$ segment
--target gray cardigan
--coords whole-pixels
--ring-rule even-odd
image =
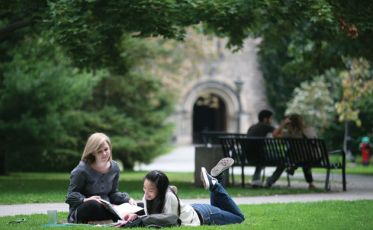
[[[89,165],[82,161],[72,170],[70,178],[70,183],[68,189],[66,200],[65,202],[69,205],[69,216],[68,218],[69,222],[76,222],[76,210],[79,205],[83,203],[84,198],[87,198],[91,196],[97,195],[106,200],[114,204],[121,204],[129,201],[130,197],[127,193],[123,193],[118,191],[118,182],[120,171],[118,165],[115,161],[111,161],[111,167],[107,173],[100,173],[92,169]]]

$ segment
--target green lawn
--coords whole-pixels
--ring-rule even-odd
[[[353,163],[347,163],[346,173],[349,174],[358,174],[369,175],[373,175],[373,163],[368,166],[364,166],[359,163],[351,164]]]
[[[0,204],[33,203],[58,202],[64,202],[65,197],[69,181],[69,173],[12,173],[8,176],[0,176]],[[261,196],[279,194],[291,194],[323,192],[322,186],[317,190],[310,191],[307,189],[288,188],[285,186],[276,186],[270,189],[260,189],[242,188],[238,185],[227,188],[228,192],[234,197],[245,196]],[[181,198],[208,198],[209,194],[201,188],[194,187],[194,177],[193,173],[167,173],[172,184],[177,186],[180,194]],[[127,192],[135,199],[142,199],[142,181],[146,172],[122,172],[120,179],[120,190]],[[348,164],[347,173],[373,175],[373,164],[367,167],[358,164],[354,165]],[[291,177],[291,182],[298,181],[305,183],[304,178],[295,178]],[[312,169],[316,173],[326,173],[325,169]],[[331,170],[338,176],[340,175],[340,170]],[[251,176],[246,176],[245,181],[247,182],[251,180]],[[240,179],[238,175],[236,177],[236,183],[240,183]],[[319,181],[323,184],[325,181]]]
[[[363,200],[361,201],[332,201],[304,203],[271,204],[249,205],[241,205],[240,207],[245,215],[246,219],[242,224],[234,225],[219,226],[218,228],[228,230],[282,229],[286,230],[293,229],[326,229],[330,230],[335,229],[357,229],[361,230],[366,229],[372,229],[373,225],[373,201],[369,200]],[[47,221],[47,214],[35,214],[37,215],[4,217],[0,217],[0,225],[2,229],[19,230],[40,229]],[[200,227],[181,227],[177,229],[216,229],[218,226],[202,226]],[[15,220],[25,217],[26,221],[18,224],[8,224],[9,221]],[[83,229],[92,229],[92,226],[75,226],[69,228],[78,230]],[[65,220],[68,213],[58,213],[59,220]],[[66,227],[58,227],[53,229],[66,229]]]
[[[13,173],[8,176],[0,176],[0,204],[33,203],[60,202],[64,202],[69,181],[69,173]],[[204,189],[194,187],[193,173],[167,173],[172,184],[177,186],[181,198],[208,198],[209,194]],[[274,195],[275,194],[293,194],[315,192],[325,192],[322,190],[314,190],[290,188],[285,187],[266,189],[261,189],[241,188],[239,185],[227,188],[228,192],[234,197],[243,196]],[[122,172],[120,179],[120,190],[127,192],[136,199],[141,199],[143,194],[142,191],[142,181],[146,172]],[[237,177],[237,183],[240,181]],[[248,177],[245,181],[249,181]]]
[[[372,163],[368,166],[364,166],[359,162],[362,160],[358,159],[357,158],[356,163],[347,162],[346,165],[346,173],[349,174],[371,175],[373,176],[373,160]],[[314,168],[316,169],[312,169],[312,172],[325,173],[326,171],[326,169]],[[341,170],[337,169],[339,170],[332,170],[332,172],[339,174],[341,173]]]

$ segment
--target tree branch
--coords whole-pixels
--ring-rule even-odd
[[[34,19],[26,19],[28,20],[23,20],[17,21],[13,23],[12,23],[5,28],[1,29],[0,32],[0,43],[4,41],[9,37],[17,30],[28,26],[32,24],[33,20]]]

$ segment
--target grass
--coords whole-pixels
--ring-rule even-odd
[[[69,182],[69,173],[13,173],[8,176],[0,176],[0,204],[35,203],[60,202],[64,202]],[[193,173],[167,173],[171,183],[177,186],[180,195],[182,199],[197,198],[208,198],[209,194],[202,188],[196,188],[194,185],[194,177]],[[233,197],[248,196],[260,196],[279,194],[294,194],[314,192],[323,192],[323,190],[310,191],[306,189],[279,187],[268,189],[257,189],[241,188],[239,185],[227,188],[227,190]],[[120,178],[120,191],[128,192],[132,197],[138,200],[142,199],[142,181],[146,172],[123,172]],[[245,181],[249,181],[248,177]]]
[[[372,169],[364,166],[359,166],[361,167],[347,168],[346,173],[348,174],[352,174],[369,175],[373,175]]]
[[[372,229],[373,223],[373,200],[362,200],[358,201],[330,201],[306,203],[267,204],[253,205],[241,205],[240,207],[247,219],[242,224],[221,226],[181,227],[177,229],[214,229],[235,230],[278,229],[327,229],[331,230],[336,229],[357,229],[361,230],[368,229]],[[0,218],[0,225],[2,229],[17,230],[26,230],[40,229],[47,221],[47,214],[35,214],[35,215],[3,217]],[[8,224],[9,221],[15,220],[25,217],[26,221],[18,224]],[[75,230],[92,229],[92,226],[75,226],[70,228]],[[68,213],[58,213],[59,220],[65,220]],[[55,227],[52,229],[66,229],[66,227]],[[143,228],[135,228],[138,229],[145,229]]]
[[[35,203],[58,202],[64,202],[69,181],[69,173],[12,173],[8,176],[0,176],[0,204]],[[193,198],[208,198],[209,194],[202,189],[194,186],[194,173],[167,173],[171,183],[177,186],[179,191],[180,196],[184,199]],[[280,194],[294,194],[316,192],[324,192],[322,189],[310,191],[308,189],[294,188],[295,187],[288,188],[285,186],[274,187],[270,189],[258,189],[242,188],[238,185],[227,188],[228,192],[234,197],[247,196],[262,196]],[[120,191],[128,192],[132,197],[138,200],[142,198],[142,181],[146,172],[122,172],[120,179]],[[367,166],[363,166],[359,163],[352,165],[349,162],[346,173],[357,174],[373,175],[373,165]],[[325,169],[313,169],[313,172],[325,174]],[[291,182],[298,180],[302,183],[305,183],[303,178],[297,179],[291,177]],[[340,175],[340,170],[332,170],[333,173]],[[251,180],[250,176],[246,176],[245,181],[247,182]],[[236,183],[240,183],[239,175],[237,174]]]
[[[359,163],[347,163],[346,173],[351,174],[371,175],[373,175],[373,162],[368,166],[364,166]]]
[[[370,175],[373,175],[373,159],[370,165],[366,166],[362,165],[358,160],[357,158],[356,163],[347,162],[346,165],[346,173],[349,174]],[[311,172],[325,173],[326,171],[326,169],[315,168],[311,170],[313,171]],[[331,171],[340,174],[341,172],[341,170],[337,169],[339,170],[333,170]]]
[[[346,173],[351,174],[356,174],[369,175],[373,175],[373,157],[371,160],[371,164],[367,166],[365,166],[361,164],[362,160],[360,155],[358,154],[356,155],[355,156],[355,163],[347,162],[346,165]]]

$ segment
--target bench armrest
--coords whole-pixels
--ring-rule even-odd
[[[344,153],[343,149],[338,149],[334,150],[328,151],[329,154],[333,154],[338,153],[344,154]]]

